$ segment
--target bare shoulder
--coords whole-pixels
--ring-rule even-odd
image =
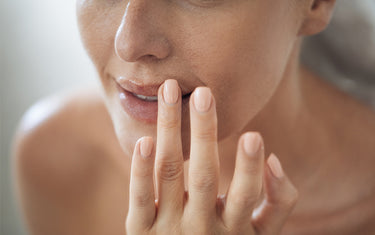
[[[18,133],[24,136],[28,136],[31,134],[52,134],[50,135],[61,134],[54,137],[59,137],[63,134],[69,134],[69,136],[75,140],[80,140],[80,138],[85,137],[84,143],[89,143],[88,139],[92,141],[96,138],[98,132],[102,134],[104,133],[100,132],[107,129],[106,133],[110,134],[111,125],[110,118],[106,110],[102,96],[99,88],[87,88],[85,89],[62,92],[42,99],[38,101],[29,108],[24,115],[19,126]],[[102,124],[93,129],[91,125],[100,123]],[[70,136],[73,131],[76,136]],[[100,131],[97,131],[99,127]]]
[[[99,210],[92,207],[96,202],[103,183],[108,178],[106,174],[112,166],[114,157],[119,150],[119,146],[113,130],[112,122],[105,106],[100,90],[95,88],[62,93],[41,100],[34,104],[25,114],[20,124],[15,138],[13,160],[17,191],[27,223],[34,234],[93,234],[92,225],[88,226],[92,221],[89,214]]]
[[[82,172],[82,167],[88,167],[87,163],[92,161],[100,152],[105,153],[110,147],[105,140],[110,138],[114,138],[113,130],[110,119],[99,91],[94,89],[66,92],[42,99],[30,107],[24,115],[21,121],[16,135],[15,144],[15,152],[21,163],[34,164],[43,164],[51,166],[58,163],[71,164],[70,168],[70,173],[74,173],[75,170]],[[60,172],[55,170],[55,174]]]

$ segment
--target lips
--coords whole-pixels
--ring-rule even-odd
[[[151,83],[147,84],[133,80],[124,78],[125,77],[120,77],[117,79],[115,79],[118,84],[119,85],[125,90],[130,92],[134,94],[145,96],[157,96],[159,87],[161,86],[163,82],[161,83]],[[193,91],[195,87],[190,88],[186,88],[181,84],[179,84],[180,88],[181,88],[182,96],[188,95],[189,94]]]
[[[138,83],[131,80],[122,78],[115,80],[118,92],[121,105],[126,113],[133,118],[139,121],[147,123],[154,124],[157,122],[157,117],[158,103],[156,98],[158,93],[158,90],[161,84],[148,84]],[[193,91],[186,91],[184,92],[181,87],[182,97],[182,106],[183,110],[187,106],[189,101],[190,95]]]

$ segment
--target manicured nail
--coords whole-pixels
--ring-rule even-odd
[[[268,158],[267,163],[269,167],[270,168],[272,173],[276,178],[280,178],[283,177],[284,174],[279,160],[278,159],[275,154],[271,153],[270,157]]]
[[[151,137],[142,137],[140,141],[140,153],[143,158],[148,158],[151,154],[153,147],[153,142]]]
[[[259,134],[257,133],[251,132],[253,133],[248,133],[244,134],[243,148],[244,148],[246,154],[250,156],[255,156],[258,151],[259,151],[261,144],[261,139]]]
[[[199,87],[195,89],[194,94],[194,103],[195,107],[198,112],[207,112],[211,106],[212,100],[210,89],[206,87]]]
[[[164,99],[167,104],[176,104],[178,99],[178,84],[176,80],[170,79],[165,81],[164,86],[163,93]]]

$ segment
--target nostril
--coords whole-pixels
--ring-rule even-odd
[[[147,54],[149,55],[145,55],[141,58],[139,59],[142,60],[145,62],[150,62],[158,60],[158,59],[155,55]]]

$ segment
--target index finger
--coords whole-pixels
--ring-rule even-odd
[[[159,88],[158,97],[158,109],[157,132],[157,137],[155,166],[157,185],[158,201],[159,205],[158,210],[158,214],[164,214],[164,211],[168,210],[168,215],[172,216],[179,211],[182,213],[182,209],[184,200],[184,190],[183,159],[181,137],[181,93],[176,80],[166,80],[164,84]]]

